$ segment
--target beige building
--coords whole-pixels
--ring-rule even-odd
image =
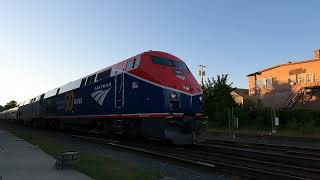
[[[248,79],[249,87],[249,95],[256,99],[261,99],[264,105],[276,108],[302,108],[319,109],[320,105],[320,99],[319,101],[320,93],[320,50],[314,50],[314,59],[301,61],[297,62],[290,62],[285,64],[281,64],[268,68],[247,75]]]
[[[242,89],[236,88],[235,90],[230,93],[235,103],[240,106],[243,106],[246,101],[246,100],[250,99],[248,95],[248,89]]]

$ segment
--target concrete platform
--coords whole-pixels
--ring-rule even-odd
[[[59,170],[54,168],[55,159],[45,153],[37,147],[15,136],[9,132],[1,129],[0,130],[0,180],[19,180],[84,180],[93,180],[89,176],[72,169],[67,169]]]

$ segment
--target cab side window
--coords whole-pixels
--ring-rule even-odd
[[[140,57],[138,57],[133,59],[132,59],[127,62],[127,71],[138,67],[140,64]]]
[[[96,74],[95,74],[91,76],[91,83],[90,84],[95,82]]]
[[[134,64],[134,59],[133,61],[132,59],[128,61],[127,64],[127,70],[131,70],[132,69]]]
[[[97,75],[97,81],[105,78],[109,77],[111,72],[111,69],[109,69],[107,70],[102,72]]]
[[[80,87],[83,87],[85,85],[86,79],[87,78],[83,78],[81,81],[81,83]]]
[[[134,68],[137,68],[140,64],[140,57],[137,57],[135,60],[134,64]]]
[[[95,74],[91,76],[90,76],[87,78],[86,85],[88,85],[94,82],[95,80],[96,74]]]

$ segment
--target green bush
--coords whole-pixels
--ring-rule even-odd
[[[294,109],[290,110],[286,109],[287,110],[279,110],[278,114],[280,121],[280,128],[283,129],[292,130],[296,130],[303,134],[307,133],[308,134],[313,134],[318,132],[320,128],[320,111],[303,109]]]
[[[284,110],[279,110],[276,115],[279,119],[280,123],[279,130],[292,130],[297,132],[300,134],[312,134],[319,133],[320,127],[320,111],[300,109],[288,109]],[[271,130],[271,119],[272,117],[271,108],[261,107],[245,108],[237,107],[233,107],[234,113],[234,117],[237,117],[239,121],[239,129],[246,129],[267,130]],[[215,103],[214,108],[210,109],[209,110],[207,106],[207,112],[211,112],[206,115],[209,117],[210,124],[212,128],[228,128],[228,107],[221,108],[223,107],[216,108],[217,105]]]

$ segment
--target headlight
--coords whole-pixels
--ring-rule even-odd
[[[202,96],[199,96],[199,100],[202,102],[203,99]]]
[[[171,93],[171,95],[170,95],[172,99],[176,99],[177,98],[177,94],[175,93]]]

